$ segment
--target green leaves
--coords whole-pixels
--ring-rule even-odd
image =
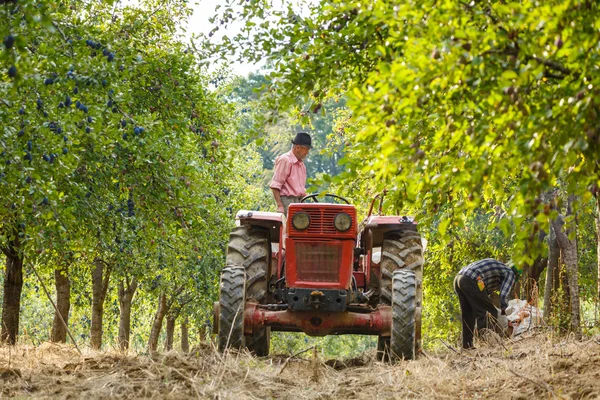
[[[440,234],[440,235],[445,236],[447,232],[448,227],[451,222],[451,220],[450,218],[446,218],[441,220],[438,226],[438,230]]]
[[[136,6],[111,6],[109,2],[44,2],[38,9],[37,2],[23,0],[12,15],[10,5],[1,8],[0,36],[15,35],[11,49],[0,48],[0,123],[0,195],[3,205],[0,215],[0,239],[5,240],[16,224],[24,224],[23,243],[26,258],[34,258],[38,248],[54,249],[44,268],[49,269],[77,248],[79,255],[75,275],[87,277],[89,265],[97,256],[108,261],[115,269],[114,278],[137,276],[146,288],[160,281],[156,291],[183,285],[191,297],[198,297],[190,278],[199,274],[198,265],[190,261],[203,257],[207,286],[217,276],[235,210],[261,196],[255,180],[238,179],[253,176],[262,170],[254,150],[243,146],[234,129],[235,116],[218,90],[208,89],[210,80],[223,80],[222,76],[210,76],[200,68],[194,54],[175,36],[179,25],[190,13],[186,1],[171,2],[168,7],[159,6],[155,1],[142,1]],[[17,79],[8,79],[5,71],[14,63],[18,68]],[[140,301],[149,301],[148,292],[142,289]],[[85,293],[87,284],[82,279],[79,292]]]
[[[599,116],[584,106],[580,85],[571,88],[570,82],[597,75],[589,68],[599,57],[593,52],[564,51],[566,41],[553,49],[557,36],[568,38],[558,20],[573,21],[568,36],[569,48],[590,44],[587,27],[592,21],[586,7],[596,9],[597,5],[586,4],[573,8],[558,0],[544,6],[531,2],[507,5],[495,4],[488,10],[483,4],[466,5],[451,1],[441,14],[433,1],[420,4],[428,23],[422,24],[422,15],[409,5],[393,8],[386,4],[371,4],[358,14],[353,11],[357,5],[320,3],[313,8],[308,24],[318,28],[318,34],[281,30],[277,33],[294,43],[303,43],[303,57],[271,50],[263,56],[279,58],[278,69],[271,78],[280,82],[271,94],[280,106],[317,86],[329,94],[346,93],[349,97],[353,123],[360,127],[356,133],[355,147],[347,165],[348,170],[371,174],[381,181],[407,190],[398,201],[418,204],[423,217],[435,211],[439,204],[433,198],[450,200],[457,210],[471,211],[479,202],[465,201],[463,193],[483,193],[483,200],[499,205],[507,201],[516,214],[526,216],[531,212],[525,200],[556,184],[558,177],[579,183],[571,188],[583,193],[591,180],[597,180],[593,165],[578,160],[591,160],[600,143],[591,144],[585,133]],[[517,188],[526,196],[509,199],[501,192],[508,187],[504,182],[507,177],[515,177]],[[277,49],[277,44],[268,37],[256,34],[262,44]],[[329,32],[341,22],[342,37]],[[321,69],[322,65],[335,66],[335,75]],[[359,51],[350,46],[359,37]],[[245,9],[246,15],[253,15],[254,10]],[[315,39],[314,43],[307,41],[308,35]],[[529,169],[541,160],[541,166]]]
[[[596,161],[600,149],[599,114],[594,105],[600,101],[600,79],[594,67],[600,63],[597,35],[599,5],[595,2],[555,0],[547,2],[492,2],[426,1],[397,4],[382,2],[317,2],[302,18],[290,23],[288,15],[270,14],[274,23],[264,29],[258,24],[247,24],[252,39],[219,44],[211,49],[244,50],[250,60],[264,58],[276,65],[269,79],[269,90],[263,97],[270,109],[295,110],[304,123],[312,117],[297,105],[310,100],[315,89],[329,97],[346,96],[349,108],[340,139],[335,134],[328,140],[351,143],[343,157],[344,170],[337,178],[319,177],[317,183],[337,185],[337,191],[353,193],[363,201],[385,187],[392,189],[389,207],[399,212],[414,211],[424,227],[432,227],[431,236],[469,243],[469,236],[458,231],[477,223],[478,241],[488,253],[508,253],[510,243],[515,259],[531,260],[539,249],[535,229],[546,229],[549,218],[555,218],[560,206],[542,195],[559,186],[588,200],[600,177]],[[236,20],[253,21],[274,10],[260,11],[258,5],[247,4]],[[469,255],[490,256],[472,248],[461,253],[466,262]],[[484,237],[491,230],[497,243],[492,244]]]

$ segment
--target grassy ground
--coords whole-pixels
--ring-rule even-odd
[[[317,351],[310,350],[296,357],[274,355],[267,358],[256,358],[246,353],[218,354],[211,345],[196,348],[188,354],[173,352],[150,355],[125,355],[114,352],[95,352],[84,349],[82,357],[72,346],[45,343],[37,347],[23,346],[0,346],[0,397],[43,398],[168,398],[255,399],[273,398],[294,399],[323,399],[474,398],[520,399],[541,398],[591,399],[600,397],[600,337],[589,337],[579,342],[569,337],[555,337],[547,331],[538,331],[516,340],[500,340],[497,336],[479,342],[476,350],[462,351],[449,346],[436,353],[422,353],[416,361],[402,361],[393,366],[375,361],[375,352],[364,353],[358,358],[343,360],[322,360]]]

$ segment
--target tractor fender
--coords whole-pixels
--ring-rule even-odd
[[[406,216],[370,216],[367,220],[363,222],[365,231],[370,231],[372,238],[371,248],[382,247],[384,234],[393,231],[417,231],[417,222],[412,217]]]
[[[247,225],[256,226],[265,228],[269,230],[271,243],[280,243],[281,235],[285,230],[285,223],[286,219],[284,214],[276,212],[269,212],[245,210],[239,210],[236,215],[236,226]]]
[[[269,238],[272,254],[271,260],[272,264],[271,269],[271,275],[277,280],[283,275],[283,261],[285,257],[285,232],[286,218],[283,213],[273,212],[268,212],[245,210],[239,210],[236,216],[236,226],[247,225],[258,227],[269,230]]]

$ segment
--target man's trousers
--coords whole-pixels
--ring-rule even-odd
[[[461,310],[462,326],[462,342],[463,348],[473,348],[473,339],[476,327],[479,331],[484,328],[490,328],[498,331],[496,322],[499,315],[498,310],[493,304],[485,289],[483,291],[478,288],[477,281],[467,276],[458,274],[454,281],[454,290],[458,296]]]

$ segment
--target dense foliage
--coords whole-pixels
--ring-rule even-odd
[[[523,2],[519,3],[442,1],[404,2],[323,1],[307,5],[288,3],[282,8],[267,0],[224,9],[220,22],[225,25],[239,19],[246,21],[245,29],[234,38],[226,37],[216,48],[223,54],[233,53],[251,61],[267,58],[273,65],[268,94],[274,110],[298,107],[300,99],[311,99],[318,105],[311,111],[318,112],[324,99],[346,94],[352,114],[348,137],[354,143],[343,179],[360,180],[372,175],[376,187],[394,187],[397,205],[417,205],[422,218],[428,219],[447,206],[439,233],[445,234],[449,223],[461,225],[462,216],[477,208],[502,205],[506,212],[502,227],[510,223],[518,227],[516,241],[520,247],[531,234],[531,215],[540,212],[547,214],[554,205],[541,200],[542,192],[561,183],[565,190],[582,196],[581,209],[597,190],[599,174],[596,158],[600,139],[597,127],[598,80],[596,72],[598,60],[598,4],[588,1]],[[310,112],[300,112],[300,117],[310,118]],[[538,219],[546,227],[546,218]]]
[[[349,197],[364,217],[373,196],[388,188],[384,209],[387,213],[416,215],[427,240],[424,325],[426,342],[458,335],[458,305],[450,287],[457,269],[477,258],[492,257],[531,266],[547,253],[541,235],[564,209],[570,194],[573,208],[565,219],[571,239],[577,238],[582,297],[589,300],[597,296],[597,243],[599,168],[600,20],[598,3],[587,0],[562,0],[513,2],[436,0],[398,2],[337,0],[280,4],[271,0],[227,1],[214,21],[221,39],[187,43],[181,29],[193,11],[186,0],[97,1],[17,0],[0,2],[0,245],[4,255],[3,320],[21,308],[20,334],[39,342],[50,337],[52,307],[43,297],[43,287],[32,271],[35,267],[51,293],[63,275],[70,279],[71,327],[81,341],[89,339],[96,294],[92,276],[98,270],[107,283],[104,336],[111,345],[119,342],[125,291],[130,290],[132,345],[144,346],[164,303],[170,318],[192,325],[192,335],[202,336],[207,332],[228,236],[238,209],[275,210],[267,189],[275,156],[289,149],[293,131],[310,130],[315,144],[307,162],[312,191],[328,191]],[[314,340],[283,333],[274,338],[274,348],[293,353],[317,342],[337,354],[374,345],[371,338]],[[216,57],[231,60],[232,56],[246,62],[267,61],[266,73],[232,78],[207,63]],[[230,26],[244,24],[240,33],[228,36]],[[2,339],[12,339],[3,327]]]
[[[443,336],[458,327],[448,323],[448,315],[457,316],[456,304],[450,288],[453,275],[463,265],[475,259],[492,256],[527,267],[546,254],[546,241],[538,241],[541,232],[550,232],[549,223],[566,211],[566,226],[572,240],[578,230],[586,247],[577,246],[581,257],[595,259],[597,235],[576,223],[584,213],[596,212],[600,177],[597,156],[600,140],[598,105],[600,97],[597,69],[600,55],[598,3],[585,0],[503,2],[419,1],[398,2],[332,1],[279,3],[266,0],[235,4],[229,1],[215,20],[227,30],[232,22],[246,21],[240,33],[224,37],[218,42],[206,40],[206,48],[228,57],[233,55],[247,61],[267,60],[272,66],[263,98],[275,121],[284,117],[282,110],[292,110],[301,123],[309,124],[330,98],[347,97],[348,112],[339,114],[335,124],[338,142],[351,142],[341,162],[346,170],[337,176],[323,176],[319,183],[354,199],[359,205],[384,188],[390,189],[389,212],[416,214],[430,243],[425,290],[430,333]],[[597,282],[597,268],[580,269],[578,275]],[[595,296],[594,285],[581,292]],[[566,210],[567,197],[574,199]]]
[[[210,75],[198,66],[197,59],[176,32],[191,12],[185,1],[146,1],[135,7],[109,2],[85,2],[22,1],[1,5],[2,20],[0,36],[4,38],[0,100],[2,162],[0,166],[2,208],[0,219],[2,248],[14,251],[25,261],[25,286],[39,288],[28,266],[36,264],[45,277],[53,269],[66,265],[73,284],[72,298],[77,306],[86,306],[90,293],[89,277],[92,263],[99,258],[112,268],[112,291],[121,280],[135,277],[140,283],[139,303],[146,304],[165,292],[178,297],[198,324],[205,324],[204,308],[210,304],[234,210],[260,201],[262,189],[254,186],[251,176],[261,169],[260,159],[250,146],[240,151],[245,142],[235,134],[233,110],[216,90],[209,90]],[[80,316],[89,323],[89,314]]]

